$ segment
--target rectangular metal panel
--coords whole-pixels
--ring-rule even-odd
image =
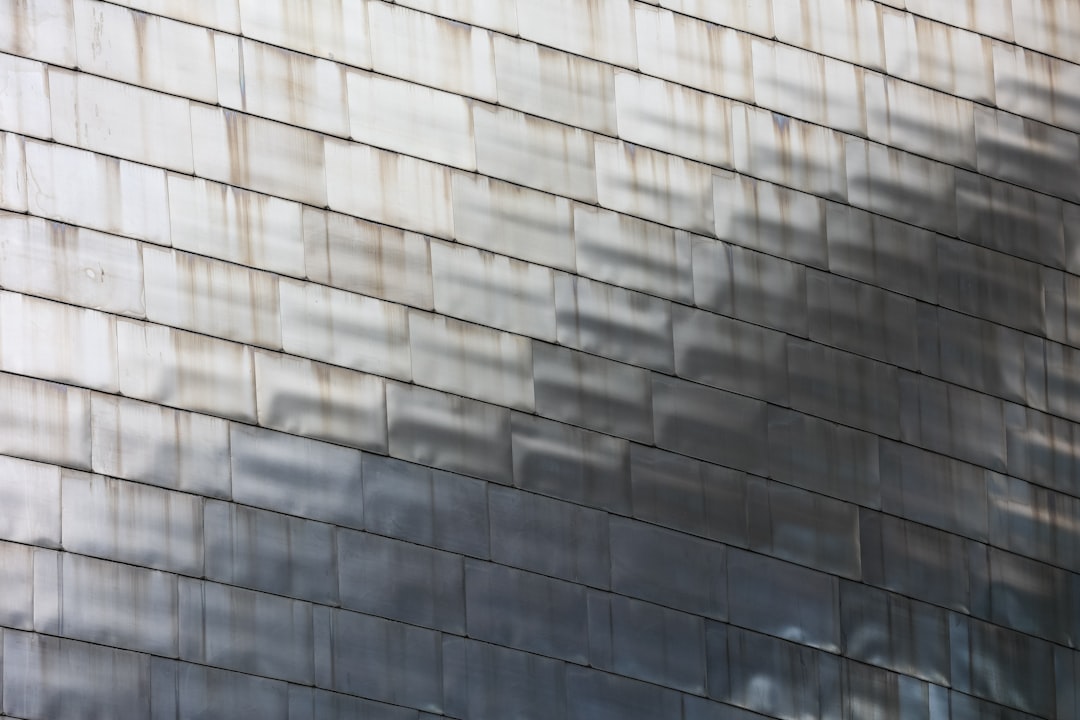
[[[62,575],[59,586],[61,613],[58,634],[101,644],[168,656],[176,656],[178,641],[178,624],[176,575],[65,553],[62,557]]]
[[[363,497],[361,489],[361,452],[313,440],[237,424],[230,424],[230,454],[232,477],[232,496],[235,501],[282,512],[294,513],[303,517],[354,527],[363,527]]]
[[[447,637],[444,641],[444,675],[447,679],[447,712],[464,717],[516,717],[522,720],[563,720],[566,715],[566,666],[564,662],[474,641],[461,641]],[[465,646],[460,668],[450,666],[446,647],[451,641]],[[451,707],[451,694],[460,694],[460,708]]]
[[[49,70],[53,138],[59,142],[189,174],[193,171],[192,128],[187,100],[104,79],[85,73],[75,73],[53,68]],[[155,137],[169,137],[171,142],[156,142]]]
[[[352,71],[347,73],[348,96],[349,136],[354,140],[467,170],[475,170],[477,161],[473,138],[473,125],[470,101],[461,96],[371,73]]]
[[[1080,107],[1076,102],[1075,89],[1071,93],[1068,89],[1080,86],[1080,64],[1046,56],[1011,44],[993,42],[993,63],[996,104],[1001,109],[1074,131],[1080,131]]]
[[[336,534],[338,551],[337,568],[340,585],[342,607],[458,634],[465,633],[465,574],[463,561],[460,556],[396,540],[348,530],[339,530]]]
[[[1074,495],[1080,495],[1080,424],[1011,404],[1005,404],[1005,430],[1008,444],[1007,449],[1008,471],[1011,475]]]
[[[420,384],[508,407],[529,411],[534,407],[532,346],[529,339],[437,315],[411,311],[408,317],[413,379]]]
[[[260,677],[188,663],[177,663],[175,667],[175,685],[170,687],[167,691],[175,708],[171,708],[169,720],[175,717],[205,720],[224,720],[235,717],[257,717],[266,720],[288,720],[288,684]]]
[[[201,497],[65,469],[62,473],[63,543],[66,550],[199,577],[203,572],[203,501]]]
[[[404,707],[370,701],[352,696],[315,689],[311,690],[290,684],[289,689],[290,703],[289,720],[336,720],[340,718],[369,718],[373,720],[417,720],[417,712]],[[308,692],[312,704],[311,715],[300,714],[296,708],[295,695]],[[436,717],[420,713],[420,718]],[[306,703],[303,712],[308,712]]]
[[[382,2],[368,2],[371,51],[374,71],[409,80],[440,89],[492,102],[497,100],[491,32],[402,7],[395,7]]]
[[[819,197],[733,173],[714,174],[713,189],[716,236],[720,239],[803,264],[824,269],[829,266],[826,226],[826,202]]]
[[[963,678],[953,677],[953,688],[1003,704],[1007,704],[1044,718],[1053,715],[1055,702],[1053,659],[1053,646],[1046,642],[971,618],[969,624],[968,647],[959,646],[954,639],[952,646],[954,653],[970,652],[970,668]]]
[[[883,70],[885,60],[881,24],[881,9],[878,4],[861,0],[774,0],[773,9],[775,36],[778,40],[821,53],[825,53],[856,64]]]
[[[610,587],[607,517],[602,512],[512,489],[492,486],[488,492],[492,559],[497,562],[595,587]]]
[[[247,422],[255,421],[255,395],[252,351],[249,347],[165,327],[122,319],[117,321],[120,390],[124,395],[140,399],[228,417]]]
[[[512,413],[511,420],[514,485],[523,489],[565,499],[591,507],[625,513],[630,511],[629,463],[630,443],[622,439],[591,432],[565,424],[519,413]]]
[[[988,0],[978,5],[968,6],[964,4],[946,4],[929,0],[891,0],[888,4],[901,8],[906,5],[908,11],[927,18],[931,18],[956,27],[969,28],[975,32],[1010,41],[1014,41],[1014,16],[1011,0]],[[1031,12],[1038,4],[1017,6],[1017,16],[1022,17],[1021,13]],[[1026,28],[1030,31],[1035,28]]]
[[[388,414],[390,455],[403,459],[506,484],[511,482],[510,427],[510,413],[507,409],[413,386],[389,383],[386,389]]]
[[[588,643],[586,590],[582,586],[493,564],[472,560],[465,560],[465,583],[468,635],[476,639],[580,663],[588,662]]]
[[[343,289],[427,309],[433,308],[429,240],[418,234],[368,222],[345,215],[304,207],[302,232],[307,278]]]
[[[694,237],[693,245],[694,304],[702,308],[802,336],[807,335],[806,268],[801,265],[741,247],[709,239]]]
[[[0,623],[7,628],[16,628],[26,630],[33,630],[33,602],[34,586],[33,563],[34,553],[33,548],[15,543],[1,542],[0,547],[0,583],[4,588],[4,593],[0,595]],[[0,671],[2,671],[3,653],[0,649]],[[6,531],[3,536],[8,537]]]
[[[438,712],[442,711],[441,633],[361,614],[337,610],[333,616],[333,689],[382,701]]]
[[[0,207],[17,212],[27,212],[28,208],[27,191],[27,175],[28,167],[25,160],[25,139],[18,135],[0,132],[0,181]]]
[[[370,38],[367,17],[367,0],[239,0],[238,7],[231,2],[233,14],[239,13],[238,29],[242,28],[243,36],[302,52],[366,68],[371,66]],[[236,35],[238,30],[220,27]]]
[[[260,424],[281,431],[378,452],[385,452],[387,442],[385,384],[382,378],[286,355],[257,351],[254,360]]]
[[[213,104],[219,100],[214,61],[213,33],[206,28],[132,11],[112,4],[87,0],[74,0],[72,7],[76,28],[74,47],[78,70]]]
[[[74,468],[89,469],[91,452],[90,429],[90,393],[85,390],[8,374],[0,374],[0,425],[6,429],[0,436],[0,454],[13,455]]]
[[[625,518],[610,517],[610,549],[612,561],[612,589],[616,592],[724,621],[728,613],[726,578],[726,546],[713,542]]]
[[[278,278],[274,275],[169,249],[142,246],[147,317],[151,321],[237,341],[276,349],[282,346],[278,303]]]
[[[60,547],[61,540],[60,489],[61,469],[57,467],[0,455],[0,506],[6,509],[0,516],[0,538],[44,547]]]
[[[768,0],[739,0],[718,4],[708,0],[660,0],[652,3],[675,11],[711,22],[767,37],[773,37],[774,33],[772,1]]]
[[[532,43],[496,35],[494,39],[495,66],[499,103],[505,106],[560,122],[609,135],[616,135],[615,92],[612,68],[604,64]]]
[[[617,65],[637,67],[637,53],[632,39],[634,35],[634,3],[629,0],[589,0],[585,3],[568,0],[517,0],[518,31],[522,37],[546,45],[558,48],[575,54],[598,59]]]
[[[599,136],[595,142],[597,197],[602,207],[710,236],[715,232],[712,207],[712,177],[715,170],[709,166],[679,157]]]
[[[0,30],[0,49],[7,51],[16,51],[21,55],[65,66],[75,65],[74,21],[70,0],[38,0],[28,3],[23,0],[4,0],[0,7],[0,12],[10,20]]]
[[[0,128],[10,131],[34,136],[51,137],[50,100],[48,86],[47,65],[14,55],[0,54],[0,81],[5,89],[6,102],[0,109]]]
[[[205,505],[205,577],[220,582],[328,604],[338,604],[336,550],[334,528],[330,525],[223,502],[211,501]]]
[[[325,144],[327,199],[312,203],[319,207],[327,207],[363,218],[445,238],[453,237],[453,225],[449,168],[411,157],[337,139],[327,138]]]
[[[991,547],[989,553],[991,610],[990,619],[993,623],[1075,648],[1080,633],[1080,575]]]
[[[168,174],[168,215],[170,219],[172,243],[176,248],[286,275],[299,276],[304,275],[304,254],[301,224],[301,206],[296,203],[201,179]]]
[[[482,481],[378,455],[366,454],[363,459],[363,504],[366,509],[364,527],[373,532],[468,555],[485,558],[489,556],[489,535],[487,483]]]
[[[402,306],[320,285],[281,279],[279,288],[281,307],[280,324],[283,349],[287,352],[358,370],[406,380],[411,379],[408,318],[406,309]],[[272,294],[264,293],[258,295],[264,302],[272,301]]]
[[[169,202],[163,170],[50,143],[27,142],[25,149],[28,209],[31,214],[165,245],[169,244]],[[7,201],[7,188],[3,195]]]
[[[1080,137],[1075,133],[1000,111],[979,106],[975,113],[975,130],[979,172],[1080,203]]]
[[[324,138],[317,133],[221,108],[192,104],[190,114],[195,173],[201,177],[322,207],[327,206],[327,184],[329,179],[324,170],[323,152]],[[275,153],[264,152],[267,147],[275,147]]]
[[[836,578],[813,570],[745,551],[732,549],[728,553],[727,576],[729,618],[732,623],[794,642],[832,652],[839,652],[841,639],[839,586]]]
[[[944,687],[930,685],[920,680],[880,669],[845,659],[842,670],[844,694],[843,701],[844,717],[861,718],[880,718],[899,717],[923,720],[931,720],[930,692],[948,692]]]
[[[125,315],[143,317],[142,263],[138,243],[85,229],[49,222],[29,216],[0,213],[0,285],[9,290],[53,299],[85,307]]]
[[[661,296],[681,302],[692,302],[693,286],[691,266],[691,239],[689,234],[622,214],[582,205],[574,205],[573,223],[578,272],[582,275],[623,287]]]
[[[172,0],[120,0],[117,4],[154,14],[170,17],[193,24],[211,27],[235,34],[240,31],[239,17],[236,0],[192,0],[180,4]]]
[[[732,167],[732,154],[730,128],[730,100],[636,73],[619,70],[614,73],[614,103],[618,121],[618,136],[625,141],[701,161],[715,166]]]
[[[501,0],[400,0],[397,4],[423,11],[469,24],[489,28],[505,34],[513,36],[518,34],[517,10],[514,2],[506,3]]]
[[[567,703],[569,720],[643,720],[662,717],[670,718],[680,716],[680,694],[670,689],[637,681],[590,669],[571,665],[567,667]]]

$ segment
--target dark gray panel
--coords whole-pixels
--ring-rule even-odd
[[[754,630],[837,653],[840,648],[839,591],[837,578],[796,565],[736,549],[729,549],[727,560],[728,614],[731,622]]]
[[[339,530],[337,536],[342,607],[392,618],[411,623],[458,633],[464,633],[465,622],[464,573],[461,557],[409,543],[359,532]]]
[[[782,404],[788,402],[786,340],[783,334],[772,330],[712,313],[676,305],[673,309],[675,356],[675,366],[678,375],[687,379]]]
[[[12,628],[27,630],[33,630],[34,579],[33,568],[34,549],[28,546],[4,542],[0,542],[0,587],[4,590],[0,594],[0,625]]]
[[[318,689],[312,690],[290,686],[290,701],[295,690],[306,690],[311,694],[312,708],[310,720],[418,720],[418,711]],[[298,716],[290,706],[289,720],[298,720]]]
[[[361,490],[361,453],[355,450],[282,433],[236,424],[230,428],[233,499],[239,502],[319,520],[355,527],[363,527],[363,502]]]
[[[612,560],[612,587],[614,591],[691,612],[722,620],[727,617],[726,569],[726,547],[716,543],[619,517],[610,517],[610,537]]]
[[[1080,652],[1062,647],[1054,647],[1055,686],[1057,693],[1057,717],[1061,718],[1076,717],[1080,712]]]
[[[1018,479],[995,475],[989,484],[989,530],[995,544],[1018,553],[1062,565],[1074,571],[1080,571],[1080,499],[1042,488]]]
[[[1080,641],[1080,575],[990,547],[989,552],[991,606],[991,619],[994,623],[1072,647]]]
[[[150,714],[150,656],[85,643],[4,629],[3,636],[4,648],[3,713],[33,720],[141,720]]]
[[[750,548],[834,574],[857,579],[861,574],[859,542],[858,512],[856,506],[779,483],[760,480],[748,485],[748,521]]]
[[[570,664],[567,668],[567,700],[569,720],[639,720],[679,717],[681,710],[680,695],[675,691]]]
[[[610,586],[607,515],[602,512],[508,488],[493,487],[489,489],[492,559],[498,562],[588,585],[605,588]]]
[[[629,453],[630,444],[625,440],[591,432],[560,423],[518,413],[511,415],[514,484],[524,489],[558,497],[589,506],[624,513],[630,513]]]
[[[899,412],[900,401],[896,367],[814,343],[791,338],[788,342],[789,383],[792,408],[892,438],[900,436]]]
[[[288,713],[288,685],[282,682],[235,672],[186,663],[177,663],[177,684],[174,692],[178,708],[178,717],[184,720],[225,720],[244,717],[265,720],[290,720]]]
[[[590,626],[590,664],[595,667],[665,686],[699,694],[705,692],[705,631],[703,618],[616,595],[591,592],[589,598]]]
[[[880,507],[879,454],[879,438],[871,434],[792,411],[770,406],[768,410],[768,452],[770,477],[794,485],[871,507]]]
[[[363,488],[366,528],[373,532],[469,555],[487,557],[489,553],[487,495],[487,484],[482,481],[382,456],[366,454],[363,459]]]
[[[480,561],[466,560],[466,598],[469,636],[502,645],[582,663],[588,660],[587,606],[585,587]]]
[[[947,686],[950,674],[948,635],[948,612],[943,609],[861,584],[841,580],[840,587],[841,619],[844,655],[852,658]]]
[[[740,546],[747,545],[747,522],[746,507],[747,475],[739,471],[709,464],[654,448],[633,444],[631,448],[631,478],[633,497],[633,513],[638,519]]]
[[[766,443],[767,435],[766,406],[764,402],[672,378],[655,374],[652,379],[654,411],[657,445],[666,449],[764,476],[766,468]]]
[[[338,595],[333,526],[261,510],[215,501],[208,501],[205,511],[206,577],[225,583],[324,603],[337,604]]]
[[[442,690],[440,633],[356,613],[338,610],[334,613],[332,638],[333,650],[333,689],[386,702],[437,712],[442,711]]]
[[[566,717],[566,664],[560,661],[474,641],[454,639],[463,646],[465,666],[461,677],[446,685],[465,695],[466,706],[461,708],[459,716],[477,720],[500,720],[511,717],[523,720],[558,720]]]
[[[1075,421],[1080,421],[1080,374],[1080,349],[1070,347],[1051,342],[1045,342],[1045,367],[1046,393],[1048,405],[1041,406],[1029,402],[1028,404]],[[1042,339],[1032,338],[1030,340],[1039,342],[1042,348]]]
[[[946,711],[950,720],[1035,720],[1035,716],[954,691],[948,691],[948,706]],[[937,720],[936,716],[933,720]]]
[[[880,441],[880,467],[883,511],[983,541],[987,539],[987,486],[1001,476],[988,470],[910,446],[888,441]]]
[[[761,720],[762,716],[737,707],[711,701],[691,695],[683,695],[683,720]]]
[[[1011,404],[1004,404],[1007,443],[1008,473],[1019,478],[1080,497],[1080,425],[1030,409]]]
[[[59,547],[61,538],[61,470],[57,467],[4,456],[0,456],[0,506],[5,509],[0,515],[0,538],[42,546]]]
[[[903,718],[907,720],[930,720],[929,686],[923,681],[846,660],[843,664],[844,717],[853,720],[889,720],[893,718]]]
[[[510,410],[495,406],[417,387],[388,383],[386,390],[388,414],[390,454],[403,459],[506,484],[511,481],[510,424]]]
[[[648,371],[601,358],[543,343],[535,342],[533,346],[533,364],[537,413],[544,416],[633,440],[651,443],[653,438],[652,415]]]

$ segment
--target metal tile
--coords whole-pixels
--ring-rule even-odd
[[[989,554],[991,610],[990,618],[994,623],[1074,648],[1080,635],[1080,584],[1080,575],[990,547]]]
[[[642,720],[661,717],[673,718],[680,715],[680,695],[673,690],[570,664],[567,668],[567,717],[571,720]]]
[[[489,28],[508,35],[518,35],[518,28],[516,3],[504,3],[497,0],[482,0],[478,3],[474,0],[401,0],[398,4],[469,24]]]
[[[1049,643],[973,619],[969,623],[968,648],[960,648],[953,642],[953,652],[968,650],[970,654],[970,675],[959,679],[953,677],[953,687],[1001,704],[1006,704],[1039,716],[1052,716],[1055,703],[1053,657],[1053,647]]]
[[[48,86],[47,65],[14,55],[0,54],[0,80],[10,101],[0,110],[0,125],[4,130],[48,138],[51,136],[50,97]]]
[[[255,420],[255,395],[252,352],[249,347],[169,328],[120,318],[117,323],[120,392],[126,396],[250,422]]]
[[[24,213],[28,211],[27,190],[27,165],[25,161],[25,138],[14,134],[0,132],[0,181],[0,207],[10,210]]]
[[[337,61],[366,68],[371,66],[370,40],[367,16],[367,1],[332,0],[328,2],[318,2],[311,0],[241,0],[237,3],[225,3],[239,20],[237,29],[219,28],[236,35],[241,28],[244,36]]]
[[[561,720],[566,717],[566,665],[561,661],[470,640],[461,641],[464,646],[463,678],[458,682],[451,680],[444,649],[444,684],[448,692],[461,692],[464,696],[461,717],[516,717],[522,720]],[[451,711],[448,698],[447,712]]]
[[[923,17],[935,19],[947,24],[962,28],[969,28],[979,33],[1012,41],[1014,37],[1013,14],[1010,3],[1005,0],[990,0],[977,6],[968,7],[963,5],[944,5],[933,0],[905,0],[909,11]],[[896,6],[895,1],[888,3]],[[906,3],[901,2],[900,7]]]
[[[989,532],[996,545],[1027,556],[1061,565],[1075,572],[1080,572],[1080,499],[1035,486],[1022,480],[994,475],[988,485],[989,505]]]
[[[303,237],[307,278],[342,289],[427,309],[433,308],[429,240],[418,234],[372,223],[336,213],[328,213],[305,206],[303,214]]]
[[[811,2],[804,0],[774,0],[773,9],[775,36],[778,40],[821,53],[825,53],[856,64],[878,69],[883,69],[885,59],[881,26],[881,8],[877,4],[855,0],[830,0]]]
[[[615,592],[724,621],[728,612],[726,577],[726,546],[636,521],[612,516],[610,520],[610,547],[612,562],[612,588]]]
[[[205,507],[205,577],[224,583],[329,604],[338,604],[338,595],[335,535],[333,527],[325,524],[223,502],[209,501]]]
[[[62,553],[47,549],[33,548],[33,628],[35,632],[59,635],[61,631],[62,607]]]
[[[370,534],[339,529],[336,534],[338,551],[338,570],[341,593],[341,605],[346,608],[458,634],[465,633],[465,576],[462,558],[456,555]]]
[[[75,64],[74,22],[70,0],[35,0],[31,5],[17,0],[5,0],[2,12],[10,20],[0,31],[0,49],[10,52],[15,50],[21,55],[60,65],[71,66]]]
[[[728,3],[718,4],[705,0],[659,0],[658,6],[713,23],[768,37],[774,37],[773,12],[772,3],[764,0],[738,0]]]
[[[230,33],[238,33],[240,29],[238,12],[236,0],[226,0],[222,3],[215,0],[195,0],[189,3],[177,4],[171,0],[121,0],[118,4],[150,13],[174,18],[193,24],[211,27]]]
[[[336,720],[340,718],[370,718],[374,720],[417,720],[417,712],[403,707],[370,701],[352,696],[315,689],[311,692],[313,706],[311,720]],[[291,706],[288,720],[302,720],[303,716],[299,716]],[[289,686],[290,702],[295,692],[302,689],[295,686]],[[421,714],[420,717],[435,717]]]
[[[843,704],[844,717],[877,718],[900,717],[927,720],[931,718],[930,696],[931,690],[947,692],[944,687],[929,685],[922,681],[852,661],[844,661],[842,670],[844,691]]]
[[[1001,109],[1074,131],[1080,131],[1080,107],[1077,107],[1075,90],[1071,94],[1068,88],[1076,88],[1080,78],[1080,69],[1076,62],[1069,62],[1037,53],[1015,45],[995,41],[992,48],[996,105]]]
[[[203,572],[203,499],[196,496],[66,469],[61,472],[63,545],[66,550],[179,573],[200,576]]]
[[[365,527],[372,532],[468,555],[486,558],[489,554],[489,536],[487,482],[381,456],[368,454],[363,457],[363,501],[365,508]]]
[[[623,66],[637,67],[637,53],[632,39],[634,35],[634,4],[628,0],[591,0],[585,5],[568,0],[517,0],[518,31],[523,38],[570,52]]]
[[[1007,113],[979,106],[975,113],[975,128],[979,172],[1080,203],[1080,190],[1076,190],[1080,177],[1077,167],[1080,162],[1080,137],[1075,133]]]
[[[60,547],[61,541],[60,506],[61,490],[60,479],[61,469],[57,467],[0,455],[0,505],[8,510],[0,517],[0,538],[17,542],[46,547]]]
[[[282,279],[279,287],[281,307],[280,323],[282,346],[286,352],[366,372],[407,380],[411,375],[407,310],[401,306],[319,285]],[[259,296],[265,303],[269,294],[260,292]]]
[[[170,688],[178,717],[217,720],[243,716],[258,717],[267,720],[288,720],[288,686],[284,683],[260,677],[188,663],[176,663],[176,688]]]
[[[385,452],[387,442],[385,384],[383,378],[280,354],[256,351],[254,364],[259,413],[259,424],[282,431],[377,452]]]
[[[510,427],[510,413],[507,409],[413,386],[389,383],[386,389],[388,414],[390,454],[395,457],[505,484],[511,482]]]
[[[610,586],[610,567],[607,518],[605,513],[514,489],[492,486],[488,493],[492,559],[497,562],[591,586],[605,588]]]
[[[32,547],[3,541],[0,545],[0,581],[6,590],[0,597],[0,622],[7,628],[15,628],[25,630],[33,630],[33,621],[34,609],[33,604],[34,582],[33,564],[34,552]],[[0,649],[0,671],[2,668],[3,653]],[[9,537],[6,532],[3,537]]]
[[[630,443],[622,439],[591,432],[565,424],[519,413],[511,413],[513,468],[513,484],[525,490],[553,496],[591,507],[625,513],[630,511],[629,461]]]
[[[73,468],[89,469],[91,452],[90,431],[90,395],[88,391],[38,380],[0,373],[0,425],[6,429],[0,436],[0,454],[13,455],[43,462],[50,462]]]
[[[1010,475],[1074,495],[1080,495],[1080,435],[1080,425],[1030,409],[1011,404],[1004,404],[1008,470]]]

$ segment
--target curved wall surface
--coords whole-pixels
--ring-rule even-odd
[[[954,720],[1080,717],[1080,8],[1075,0],[398,0],[0,0],[0,715],[27,720],[110,718],[697,720],[910,718]]]

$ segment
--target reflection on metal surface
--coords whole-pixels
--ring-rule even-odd
[[[1080,718],[1080,11],[1073,0],[327,0],[0,0],[0,438],[0,715],[27,720],[262,717],[268,720],[534,718],[547,720],[893,718]]]

